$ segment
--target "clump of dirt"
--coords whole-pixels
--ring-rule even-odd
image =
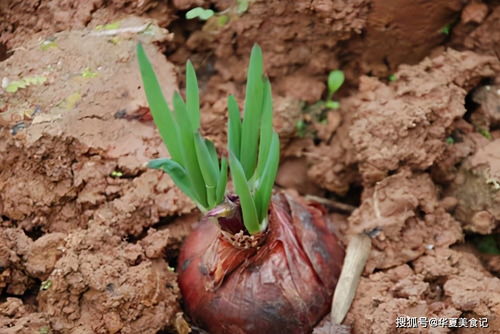
[[[371,10],[367,18],[366,31],[361,38],[354,39],[347,44],[349,49],[359,58],[359,63],[350,61],[347,65],[350,69],[358,65],[357,73],[369,73],[376,76],[385,77],[395,72],[400,64],[416,64],[429,54],[432,49],[440,44],[447,38],[447,34],[443,32],[444,28],[454,22],[463,6],[463,1],[457,0],[426,2],[407,0],[388,1],[384,0],[374,0],[371,4]]]
[[[29,252],[33,242],[21,229],[9,228],[1,228],[0,233],[0,294],[7,293],[13,295],[22,295],[30,288],[34,286],[35,282],[33,278],[29,277],[26,271],[25,264],[26,258]]]
[[[168,155],[153,124],[144,112],[146,103],[135,55],[136,43],[141,41],[157,70],[165,95],[170,98],[177,87],[177,78],[173,67],[152,44],[170,38],[166,31],[146,20],[132,17],[119,22],[117,26],[78,30],[55,34],[48,40],[33,40],[1,64],[2,80],[0,127],[0,294],[20,297],[3,300],[0,306],[0,327],[11,333],[43,332],[128,333],[156,333],[161,330],[169,330],[182,321],[176,275],[166,261],[174,264],[181,241],[188,233],[196,214],[173,220],[176,216],[193,212],[194,206],[174,185],[165,173],[145,169],[144,164],[152,158]],[[37,82],[14,88],[16,82],[38,77]]]
[[[139,245],[124,242],[106,226],[93,225],[86,230],[76,231],[67,236],[61,248],[63,255],[55,264],[55,268],[41,286],[41,290],[37,297],[39,309],[50,317],[52,330],[66,332],[70,330],[98,333],[156,333],[167,324],[173,325],[176,313],[180,311],[178,301],[180,296],[176,281],[176,275],[162,257],[168,242],[168,232],[157,232],[164,243],[155,246],[147,245],[145,249]],[[150,234],[149,239],[155,238]]]
[[[48,317],[43,313],[34,311],[32,306],[24,304],[20,298],[8,297],[4,301],[0,303],[0,328],[4,334],[13,334],[36,333],[50,333],[50,326]]]
[[[351,310],[348,315],[346,322],[351,325],[355,333],[413,333],[415,330],[401,328],[397,329],[395,325],[397,316],[449,318],[467,317],[476,319],[485,317],[489,318],[489,329],[481,329],[485,333],[496,333],[496,326],[500,312],[500,280],[494,277],[484,269],[478,259],[471,254],[444,248],[439,248],[434,250],[428,250],[425,255],[413,262],[411,266],[404,264],[383,272],[378,272],[362,278]],[[448,332],[443,327],[440,332]]]
[[[180,308],[179,303],[180,295],[176,280],[176,275],[165,259],[175,256],[181,241],[190,231],[189,221],[178,221],[158,230],[150,229],[145,237],[135,244],[126,242],[109,227],[93,223],[88,229],[74,231],[67,235],[62,233],[47,233],[33,242],[20,228],[1,229],[0,238],[0,265],[2,269],[0,277],[0,292],[24,297],[36,290],[41,290],[25,302],[18,298],[8,298],[0,307],[0,328],[9,328],[10,333],[27,333],[31,327],[40,330],[45,328],[61,332],[76,330],[95,333],[154,333],[167,327],[173,328],[179,316]],[[36,296],[36,308],[33,300]]]
[[[428,174],[413,174],[406,170],[386,178],[372,187],[364,189],[362,197],[362,203],[349,218],[349,224],[346,234],[353,234],[360,233],[364,231],[374,231],[375,236],[372,240],[373,246],[372,251],[365,268],[366,273],[377,269],[394,267],[416,259],[429,249],[438,248],[445,248],[463,239],[460,225],[445,209],[439,202],[439,193]]]
[[[0,43],[4,43],[9,48],[16,48],[25,44],[26,40],[32,38],[33,34],[40,33],[46,36],[66,30],[84,28],[94,19],[102,24],[131,15],[146,15],[157,20],[160,25],[168,25],[173,18],[173,8],[163,1],[151,0],[136,2],[125,2],[117,0],[108,1],[102,0],[79,1],[71,0],[41,1],[33,0],[24,1],[14,0],[5,0],[0,5],[0,16],[2,20],[0,24]]]
[[[190,212],[194,207],[165,174],[158,171],[145,171],[144,164],[151,158],[168,155],[152,123],[142,118],[140,112],[146,104],[135,56],[135,49],[138,38],[146,43],[146,48],[156,66],[165,95],[170,97],[177,86],[173,68],[157,50],[151,46],[151,42],[168,39],[166,32],[144,20],[130,19],[121,23],[122,33],[109,35],[109,30],[87,29],[83,31],[65,32],[54,36],[48,49],[33,41],[30,48],[18,52],[2,64],[4,79],[11,82],[30,76],[43,77],[46,83],[32,86],[2,96],[5,111],[0,115],[4,125],[0,147],[0,182],[2,213],[18,226],[28,231],[39,228],[46,232],[60,231],[67,232],[78,226],[83,228],[92,219],[112,227],[122,235],[138,235],[144,228],[158,221],[159,217]]]
[[[463,164],[458,175],[448,189],[448,194],[456,198],[458,202],[455,211],[455,217],[463,223],[463,228],[468,231],[484,234],[490,234],[499,226],[500,218],[500,156],[499,151],[500,139],[496,139],[478,149],[475,154],[466,160]]]
[[[221,26],[209,24],[206,28],[194,31],[186,38],[178,36],[179,47],[171,56],[184,62],[184,57],[194,52],[211,53],[215,56],[214,68],[225,82],[230,81],[244,82],[246,72],[241,69],[246,68],[249,52],[254,43],[258,43],[265,50],[266,56],[265,66],[267,75],[273,79],[273,90],[277,94],[311,102],[319,100],[325,89],[324,73],[339,67],[339,62],[333,54],[338,43],[360,33],[365,24],[370,2],[365,0],[347,1],[342,0],[324,1],[299,1],[290,6],[280,0],[266,1],[252,1],[245,13],[237,14],[228,14],[229,22]],[[221,12],[228,9],[233,13],[234,2],[213,1]],[[190,1],[189,6],[185,3],[182,8],[199,5],[198,1]],[[264,35],[261,31],[268,31]]]
[[[369,185],[381,180],[389,174],[405,166],[415,170],[424,170],[430,167],[443,153],[447,145],[445,139],[451,133],[454,121],[465,114],[464,100],[468,90],[477,85],[482,78],[494,76],[500,67],[500,62],[494,57],[477,55],[471,52],[458,52],[450,49],[437,57],[424,59],[420,64],[412,66],[402,65],[396,74],[397,80],[389,84],[385,84],[374,78],[362,76],[358,93],[342,102],[343,113],[346,118],[333,137],[330,144],[313,150],[310,174],[317,183],[333,191],[345,192],[354,178],[352,174],[352,165],[357,164],[364,184]],[[343,161],[337,162],[342,155]]]
[[[500,19],[500,5],[496,2],[489,2],[478,0],[474,0],[469,2],[462,12],[460,19],[456,26],[452,26],[450,46],[459,49],[469,49],[479,53],[500,56],[500,33],[497,27]]]

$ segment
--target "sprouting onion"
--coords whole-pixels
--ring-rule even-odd
[[[272,100],[271,85],[263,73],[262,51],[257,45],[252,48],[248,73],[243,119],[241,119],[238,105],[233,95],[228,98],[229,121],[228,126],[228,145],[229,159],[218,157],[214,144],[200,134],[200,104],[198,84],[193,65],[188,61],[186,68],[186,102],[177,91],[173,97],[173,110],[168,106],[151,64],[146,55],[142,45],[138,43],[137,54],[145,91],[153,119],[170,154],[170,158],[155,159],[148,163],[148,167],[162,170],[168,173],[175,183],[204,213],[224,202],[227,183],[227,169],[229,165],[236,195],[238,196],[242,212],[244,226],[251,235],[260,232],[266,228],[268,211],[274,182],[278,168],[280,149],[279,137],[272,127]]]

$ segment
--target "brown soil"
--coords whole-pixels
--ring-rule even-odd
[[[168,155],[148,115],[135,55],[136,42],[141,40],[154,64],[167,97],[184,85],[183,70],[187,57],[196,65],[201,87],[203,132],[224,152],[227,94],[234,94],[239,102],[243,102],[245,70],[250,48],[256,41],[263,47],[266,71],[273,83],[275,124],[282,141],[282,161],[276,185],[299,193],[326,197],[345,205],[331,215],[345,242],[355,233],[371,231],[374,245],[343,331],[355,333],[415,333],[419,331],[395,328],[396,316],[489,318],[489,329],[480,333],[500,333],[500,256],[480,253],[469,241],[469,236],[500,233],[500,118],[499,1],[486,1],[332,0],[296,1],[293,7],[280,0],[254,0],[243,13],[238,13],[232,0],[113,1],[25,1],[7,0],[0,3],[0,212],[0,333],[186,333],[191,324],[183,312],[175,267],[180,246],[199,217],[194,205],[176,188],[168,175],[143,167],[147,160]],[[313,104],[326,97],[327,72],[338,67],[346,73],[346,84],[335,97],[342,108],[328,112]],[[206,22],[184,19],[185,10],[202,5],[220,13]],[[43,78],[42,82],[7,93],[8,83],[32,77]],[[474,329],[420,328],[423,333],[476,333]],[[325,319],[314,332],[327,333],[333,326]],[[307,125],[302,134],[295,126],[300,120]],[[217,24],[223,14],[229,22]]]

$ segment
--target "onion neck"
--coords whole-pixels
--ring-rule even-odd
[[[247,249],[257,247],[261,245],[265,238],[267,228],[262,232],[251,235],[244,225],[240,202],[238,196],[232,194],[228,194],[224,202],[206,213],[206,217],[216,223],[219,227],[224,239],[231,243],[234,247],[241,249]]]

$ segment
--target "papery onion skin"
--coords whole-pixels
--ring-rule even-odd
[[[196,324],[213,334],[223,334],[310,333],[313,328],[329,310],[334,289],[341,271],[344,255],[343,247],[333,232],[328,228],[326,218],[321,210],[297,198],[282,194],[274,195],[270,208],[268,229],[261,246],[247,249],[237,249],[223,237],[217,224],[204,218],[187,239],[182,247],[179,259],[179,284],[184,300],[186,311]]]

